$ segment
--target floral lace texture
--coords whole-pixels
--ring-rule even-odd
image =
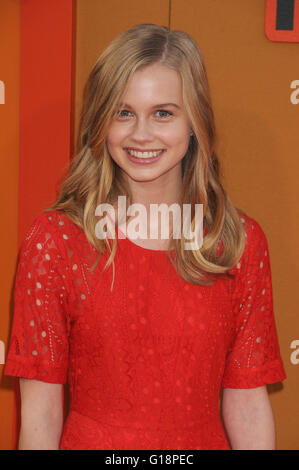
[[[240,261],[232,270],[236,275],[234,280],[218,280],[211,286],[191,285],[180,277],[168,259],[166,252],[142,248],[126,238],[119,238],[115,261],[114,288],[110,290],[113,272],[112,266],[103,270],[109,254],[102,255],[96,270],[88,271],[97,257],[96,249],[89,243],[83,231],[61,212],[53,211],[37,215],[26,234],[21,249],[14,294],[14,313],[13,326],[4,374],[55,383],[69,384],[71,397],[70,410],[61,435],[60,449],[230,449],[219,415],[219,396],[221,387],[236,388],[252,388],[280,381],[286,378],[280,352],[273,310],[271,275],[268,245],[264,232],[254,219],[242,213],[246,234],[246,246]]]

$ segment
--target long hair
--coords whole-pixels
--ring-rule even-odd
[[[131,205],[132,196],[120,170],[111,157],[107,148],[106,139],[109,127],[117,111],[132,75],[138,69],[156,63],[162,64],[179,72],[182,82],[183,99],[193,131],[186,154],[182,160],[182,189],[180,197],[180,208],[185,204],[191,205],[191,229],[195,226],[194,208],[197,203],[203,204],[203,225],[206,231],[202,245],[199,249],[184,250],[184,244],[186,240],[181,229],[181,239],[170,238],[167,255],[179,274],[188,282],[195,284],[210,285],[218,278],[229,278],[234,276],[229,271],[241,257],[245,246],[245,233],[239,214],[239,209],[235,208],[222,185],[218,158],[215,152],[216,133],[208,81],[203,56],[196,42],[184,32],[153,24],[138,24],[127,30],[114,39],[98,58],[90,73],[83,92],[83,103],[80,117],[78,137],[75,154],[70,162],[67,174],[62,182],[56,202],[43,212],[54,210],[62,211],[76,224],[84,230],[87,239],[98,250],[98,257],[91,270],[97,265],[102,254],[109,250],[110,254],[104,269],[113,263],[113,285],[114,279],[114,258],[117,247],[117,237],[112,238],[112,247],[107,239],[101,239],[96,236],[95,226],[98,221],[95,214],[96,207],[100,204],[106,203],[114,205],[119,195],[125,195]],[[169,252],[174,249],[175,257]]]

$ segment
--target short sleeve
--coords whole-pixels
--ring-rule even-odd
[[[21,247],[14,290],[14,300],[13,323],[9,346],[4,372],[7,375],[39,380],[52,383],[66,383],[68,367],[68,345],[69,327],[67,303],[66,271],[62,253],[58,246],[56,233],[43,213],[35,218],[27,231]]]
[[[236,277],[233,282],[232,297],[233,319],[234,319],[232,336],[232,340],[227,353],[222,383],[222,387],[233,388],[253,388],[285,380],[286,376],[281,357],[273,309],[272,284],[268,244],[266,237],[260,225],[253,218],[248,217],[242,219],[246,226],[246,244],[244,252],[236,268]]]

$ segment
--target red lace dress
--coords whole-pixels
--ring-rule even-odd
[[[212,286],[201,286],[189,284],[178,275],[167,257],[167,252],[143,248],[126,238],[119,238],[115,262],[114,288],[111,293],[112,266],[102,271],[109,254],[102,255],[100,263],[93,273],[87,269],[96,260],[97,251],[88,242],[83,230],[57,210],[37,216],[28,230],[22,244],[15,288],[13,327],[4,374],[55,383],[69,384],[71,397],[70,410],[64,425],[59,449],[161,449],[230,449],[219,414],[219,396],[221,387],[238,388],[250,388],[281,381],[286,377],[281,357],[273,312],[271,277],[267,240],[259,224],[253,219],[243,214],[242,220],[246,227],[246,248],[240,261],[233,269],[237,277],[233,280],[219,280]]]

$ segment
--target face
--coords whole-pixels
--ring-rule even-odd
[[[128,88],[122,98],[120,107],[110,127],[107,137],[107,147],[112,158],[125,174],[128,179],[136,186],[136,182],[153,182],[167,184],[169,180],[181,180],[181,161],[187,151],[190,137],[190,123],[183,102],[181,78],[178,72],[160,64],[153,64],[135,72],[130,80]]]

